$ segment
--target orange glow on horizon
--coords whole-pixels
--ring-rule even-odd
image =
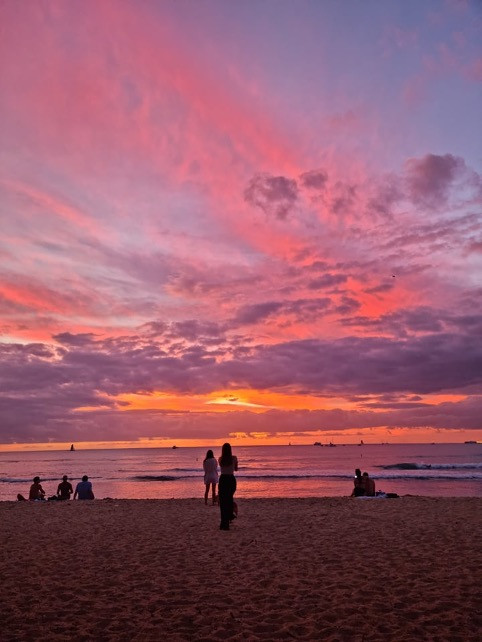
[[[408,429],[402,428],[392,429],[370,429],[338,431],[310,431],[299,435],[293,432],[280,433],[269,436],[262,432],[258,438],[242,433],[232,433],[223,437],[208,439],[140,438],[135,440],[111,441],[79,441],[75,443],[76,450],[141,448],[204,447],[219,447],[228,440],[234,447],[251,446],[313,445],[316,440],[327,446],[331,442],[336,445],[356,445],[362,440],[366,446],[381,444],[451,443],[455,444],[470,440],[482,443],[479,431],[471,430]],[[0,444],[0,452],[59,451],[69,451],[71,442],[48,442],[46,443],[28,443]]]

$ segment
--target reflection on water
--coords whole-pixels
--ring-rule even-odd
[[[329,480],[321,480],[315,486],[312,479],[279,480],[274,483],[263,480],[248,480],[238,477],[236,497],[240,499],[244,498],[307,497],[323,497],[350,496],[353,486],[348,482],[341,483],[339,479]],[[140,481],[136,483],[119,481],[114,482],[98,481],[94,484],[96,497],[100,498],[104,497],[142,499],[169,499],[198,497],[203,500],[204,488],[202,477],[198,481],[184,480],[158,483]],[[425,480],[422,488],[417,480],[385,480],[377,484],[377,489],[401,495],[448,496],[480,496],[481,490],[481,483],[474,480],[473,484]]]
[[[395,493],[432,496],[482,496],[482,444],[396,444],[390,445],[341,446],[334,448],[306,446],[258,446],[233,448],[240,461],[237,498],[272,497],[349,496],[352,490],[354,469],[358,467],[368,471],[375,480],[377,489]],[[202,464],[206,452],[205,448],[143,449],[118,450],[79,450],[71,453],[63,451],[52,452],[0,453],[0,500],[13,500],[18,493],[27,494],[33,477],[38,474],[48,495],[53,495],[63,474],[67,474],[74,486],[85,473],[91,479],[96,497],[129,498],[157,498],[161,499],[203,497],[204,490]]]

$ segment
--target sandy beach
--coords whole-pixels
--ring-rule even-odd
[[[480,582],[482,575],[482,548],[480,544],[481,498],[443,498],[403,497],[399,499],[367,500],[344,498],[238,500],[240,515],[229,532],[219,531],[219,509],[196,500],[97,500],[90,502],[0,502],[2,641],[101,640],[314,640],[349,642],[433,640],[437,641],[466,642],[480,640]]]

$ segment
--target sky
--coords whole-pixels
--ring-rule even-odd
[[[236,444],[399,442],[451,442],[482,438],[482,3],[462,0],[358,0],[130,1],[86,0],[82,2],[2,0],[0,10],[0,449],[58,447],[73,442],[81,446]]]

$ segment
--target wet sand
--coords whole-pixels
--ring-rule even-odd
[[[196,500],[97,500],[90,502],[0,502],[1,642],[124,640],[212,641],[223,640],[321,640],[328,642],[413,642],[419,640],[466,642],[480,640],[480,581],[482,577],[482,548],[480,544],[482,498],[428,498],[407,496],[399,499],[369,500],[342,498],[238,500],[240,514],[229,532],[219,531],[219,509]]]

